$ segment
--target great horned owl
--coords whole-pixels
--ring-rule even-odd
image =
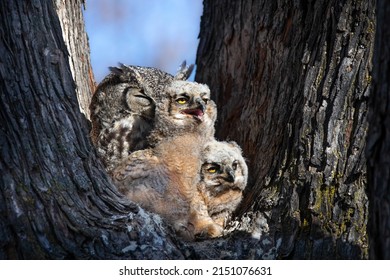
[[[215,130],[214,125],[217,115],[217,109],[215,104],[210,98],[210,91],[207,85],[186,81],[174,80],[164,88],[164,101],[156,104],[155,127],[148,138],[149,145],[154,146],[164,138],[194,132],[209,140],[213,138]]]
[[[235,209],[241,201],[243,193],[247,183],[248,173],[248,169],[240,148],[235,142],[221,142],[214,140],[206,144],[202,154],[201,180],[198,186],[198,190],[204,201],[207,208],[208,215],[220,226],[225,227]]]
[[[131,200],[138,203],[147,210],[160,214],[172,225],[180,235],[190,239],[197,235],[212,237],[219,236],[222,232],[222,227],[214,222],[209,216],[202,214],[208,210],[204,208],[205,204],[197,189],[200,179],[201,161],[204,145],[213,138],[216,113],[215,103],[210,100],[210,93],[207,85],[184,81],[173,81],[164,89],[166,100],[156,104],[155,125],[148,139],[150,144],[151,148],[134,152],[112,172],[112,177],[119,190]]]
[[[164,90],[167,85],[177,80],[187,80],[193,69],[193,65],[187,67],[184,61],[175,77],[158,69],[149,67],[145,67],[120,65],[120,67],[110,67],[111,72],[98,86],[92,98],[90,107],[92,127],[91,134],[91,138],[106,168],[109,172],[124,158],[128,156],[130,152],[146,148],[148,145],[147,137],[154,126],[156,104],[161,104],[167,100]]]
[[[131,200],[137,203],[147,210],[161,215],[168,223],[172,225],[178,234],[188,240],[193,240],[195,236],[199,234],[203,236],[213,237],[221,235],[223,230],[221,226],[217,224],[208,216],[203,215],[204,209],[198,210],[203,207],[204,203],[196,187],[200,180],[200,175],[199,171],[201,167],[200,157],[203,150],[204,138],[196,133],[189,133],[173,137],[169,137],[163,140],[153,148],[151,148],[134,152],[113,171],[113,180],[118,189]]]

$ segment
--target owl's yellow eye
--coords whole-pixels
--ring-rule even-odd
[[[176,100],[177,103],[182,105],[187,103],[187,99],[185,98],[180,98]]]
[[[213,167],[212,167],[208,169],[208,172],[211,173],[216,173],[217,172],[217,168]]]

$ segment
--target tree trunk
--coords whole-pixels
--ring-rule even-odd
[[[181,242],[157,215],[149,214],[125,199],[117,192],[102,167],[90,142],[87,123],[88,105],[94,85],[89,59],[89,49],[84,30],[80,0],[67,4],[56,1],[0,1],[0,76],[0,259],[59,259],[70,258],[127,259],[232,258],[237,259],[260,258],[367,258],[367,209],[365,160],[363,152],[367,128],[366,119],[367,96],[369,91],[372,44],[374,36],[374,2],[334,1],[296,2],[282,1],[206,1],[201,26],[197,79],[210,85],[219,108],[218,138],[236,140],[244,149],[250,168],[251,179],[240,214],[239,231],[220,239],[189,243]]]
[[[170,237],[157,216],[148,214],[120,196],[109,180],[97,157],[88,137],[89,132],[84,116],[80,113],[73,73],[80,93],[84,94],[87,101],[90,97],[93,85],[93,77],[89,69],[89,49],[83,28],[76,28],[84,25],[80,7],[82,1],[70,1],[73,5],[55,6],[54,1],[1,1],[0,82],[1,95],[0,104],[0,172],[0,259],[12,259],[119,258],[183,258],[182,253],[176,248],[175,239]],[[62,31],[59,17],[63,20]],[[72,46],[77,41],[80,45]],[[87,104],[82,104],[85,110]]]
[[[390,163],[389,159],[390,151],[390,102],[389,93],[390,71],[390,25],[389,21],[390,13],[390,5],[387,1],[377,0],[377,35],[375,41],[375,47],[373,69],[373,91],[370,99],[369,130],[369,134],[367,144],[369,196],[370,202],[369,230],[370,242],[370,257],[373,259],[390,259],[390,205],[389,201],[390,193]]]
[[[80,6],[85,4],[85,0],[79,0],[76,4],[71,1],[55,1],[55,7],[59,20],[61,26],[62,34],[64,41],[69,53],[68,58],[73,79],[76,84],[76,89],[77,97],[81,111],[88,120],[90,116],[89,106],[91,101],[92,93],[95,89],[95,82],[90,60],[90,52],[88,39],[85,30],[83,15]]]
[[[366,192],[366,169],[364,152],[367,129],[367,100],[370,89],[371,76],[370,72],[375,28],[375,1],[282,1],[214,1],[204,1],[197,61],[196,81],[208,83],[218,107],[217,135],[221,139],[229,138],[236,141],[242,146],[250,167],[250,180],[241,212],[256,211],[266,218],[269,230],[268,234],[275,246],[276,255],[281,258],[316,259],[359,259],[368,257],[367,221],[368,213],[368,202]]]

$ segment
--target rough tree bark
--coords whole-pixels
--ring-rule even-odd
[[[84,112],[88,112],[88,104],[94,85],[89,62],[89,49],[84,31],[81,9],[82,1],[15,1],[0,1],[0,63],[0,232],[0,259],[133,259],[240,258],[253,252],[248,242],[244,242],[240,239],[235,240],[233,235],[231,239],[190,243],[185,243],[177,239],[170,227],[156,215],[147,213],[120,195],[110,181],[90,142],[88,127]],[[210,242],[218,245],[209,249]]]
[[[218,108],[217,136],[222,139],[229,138],[235,140],[243,147],[250,166],[250,182],[241,211],[258,211],[266,218],[269,229],[268,234],[280,258],[331,259],[368,258],[367,224],[368,206],[366,191],[366,168],[364,151],[367,129],[367,101],[370,89],[371,75],[371,62],[375,29],[375,1],[334,0],[308,1],[217,1],[204,1],[197,61],[197,71],[196,80],[209,84]]]
[[[370,244],[370,257],[373,259],[390,259],[390,204],[389,200],[390,194],[390,133],[390,94],[389,90],[390,72],[390,24],[389,20],[390,14],[390,5],[388,1],[377,0],[377,35],[375,41],[375,45],[373,69],[373,89],[370,100],[369,128],[369,132],[367,144],[369,196],[370,204],[369,228]]]
[[[183,258],[183,253],[179,250],[158,216],[148,214],[120,196],[110,182],[92,147],[88,137],[88,129],[84,116],[80,113],[79,104],[76,97],[76,86],[71,73],[80,77],[76,79],[78,90],[90,98],[93,77],[89,68],[89,48],[85,39],[69,47],[80,38],[85,38],[84,28],[76,28],[84,25],[81,9],[81,1],[65,1],[73,4],[64,5],[56,1],[15,1],[0,2],[0,62],[0,124],[0,259],[36,259],[95,258],[109,259],[116,258]],[[62,29],[67,30],[64,43],[59,17],[63,20]]]
[[[27,1],[0,1],[0,173],[0,259],[127,258],[149,259],[208,258],[367,258],[366,224],[367,220],[367,199],[365,193],[364,140],[366,133],[366,109],[370,80],[370,65],[374,32],[374,0],[364,3],[357,1],[253,1],[206,1],[201,26],[197,80],[208,83],[219,106],[218,134],[221,139],[231,138],[243,145],[251,170],[251,180],[241,214],[241,228],[250,227],[254,232],[237,231],[224,238],[186,244],[177,239],[159,217],[145,212],[119,195],[103,170],[88,137],[87,123],[78,105],[86,112],[93,83],[80,8],[82,1]]]
[[[90,116],[89,106],[91,99],[91,94],[95,89],[95,82],[90,60],[90,56],[89,45],[87,35],[85,30],[84,21],[80,6],[81,4],[85,7],[85,1],[79,1],[76,5],[71,1],[54,1],[61,28],[64,41],[69,53],[68,58],[73,79],[76,85],[76,89],[77,97],[81,111],[88,120]]]

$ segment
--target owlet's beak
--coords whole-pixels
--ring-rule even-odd
[[[182,112],[189,115],[193,115],[192,116],[200,121],[202,121],[203,116],[206,109],[205,103],[204,102],[201,98],[197,98],[196,100],[195,98],[195,108],[187,109],[183,110]]]
[[[235,180],[235,172],[232,168],[228,167],[227,166],[226,171],[227,176],[226,179],[227,181],[233,183]]]

